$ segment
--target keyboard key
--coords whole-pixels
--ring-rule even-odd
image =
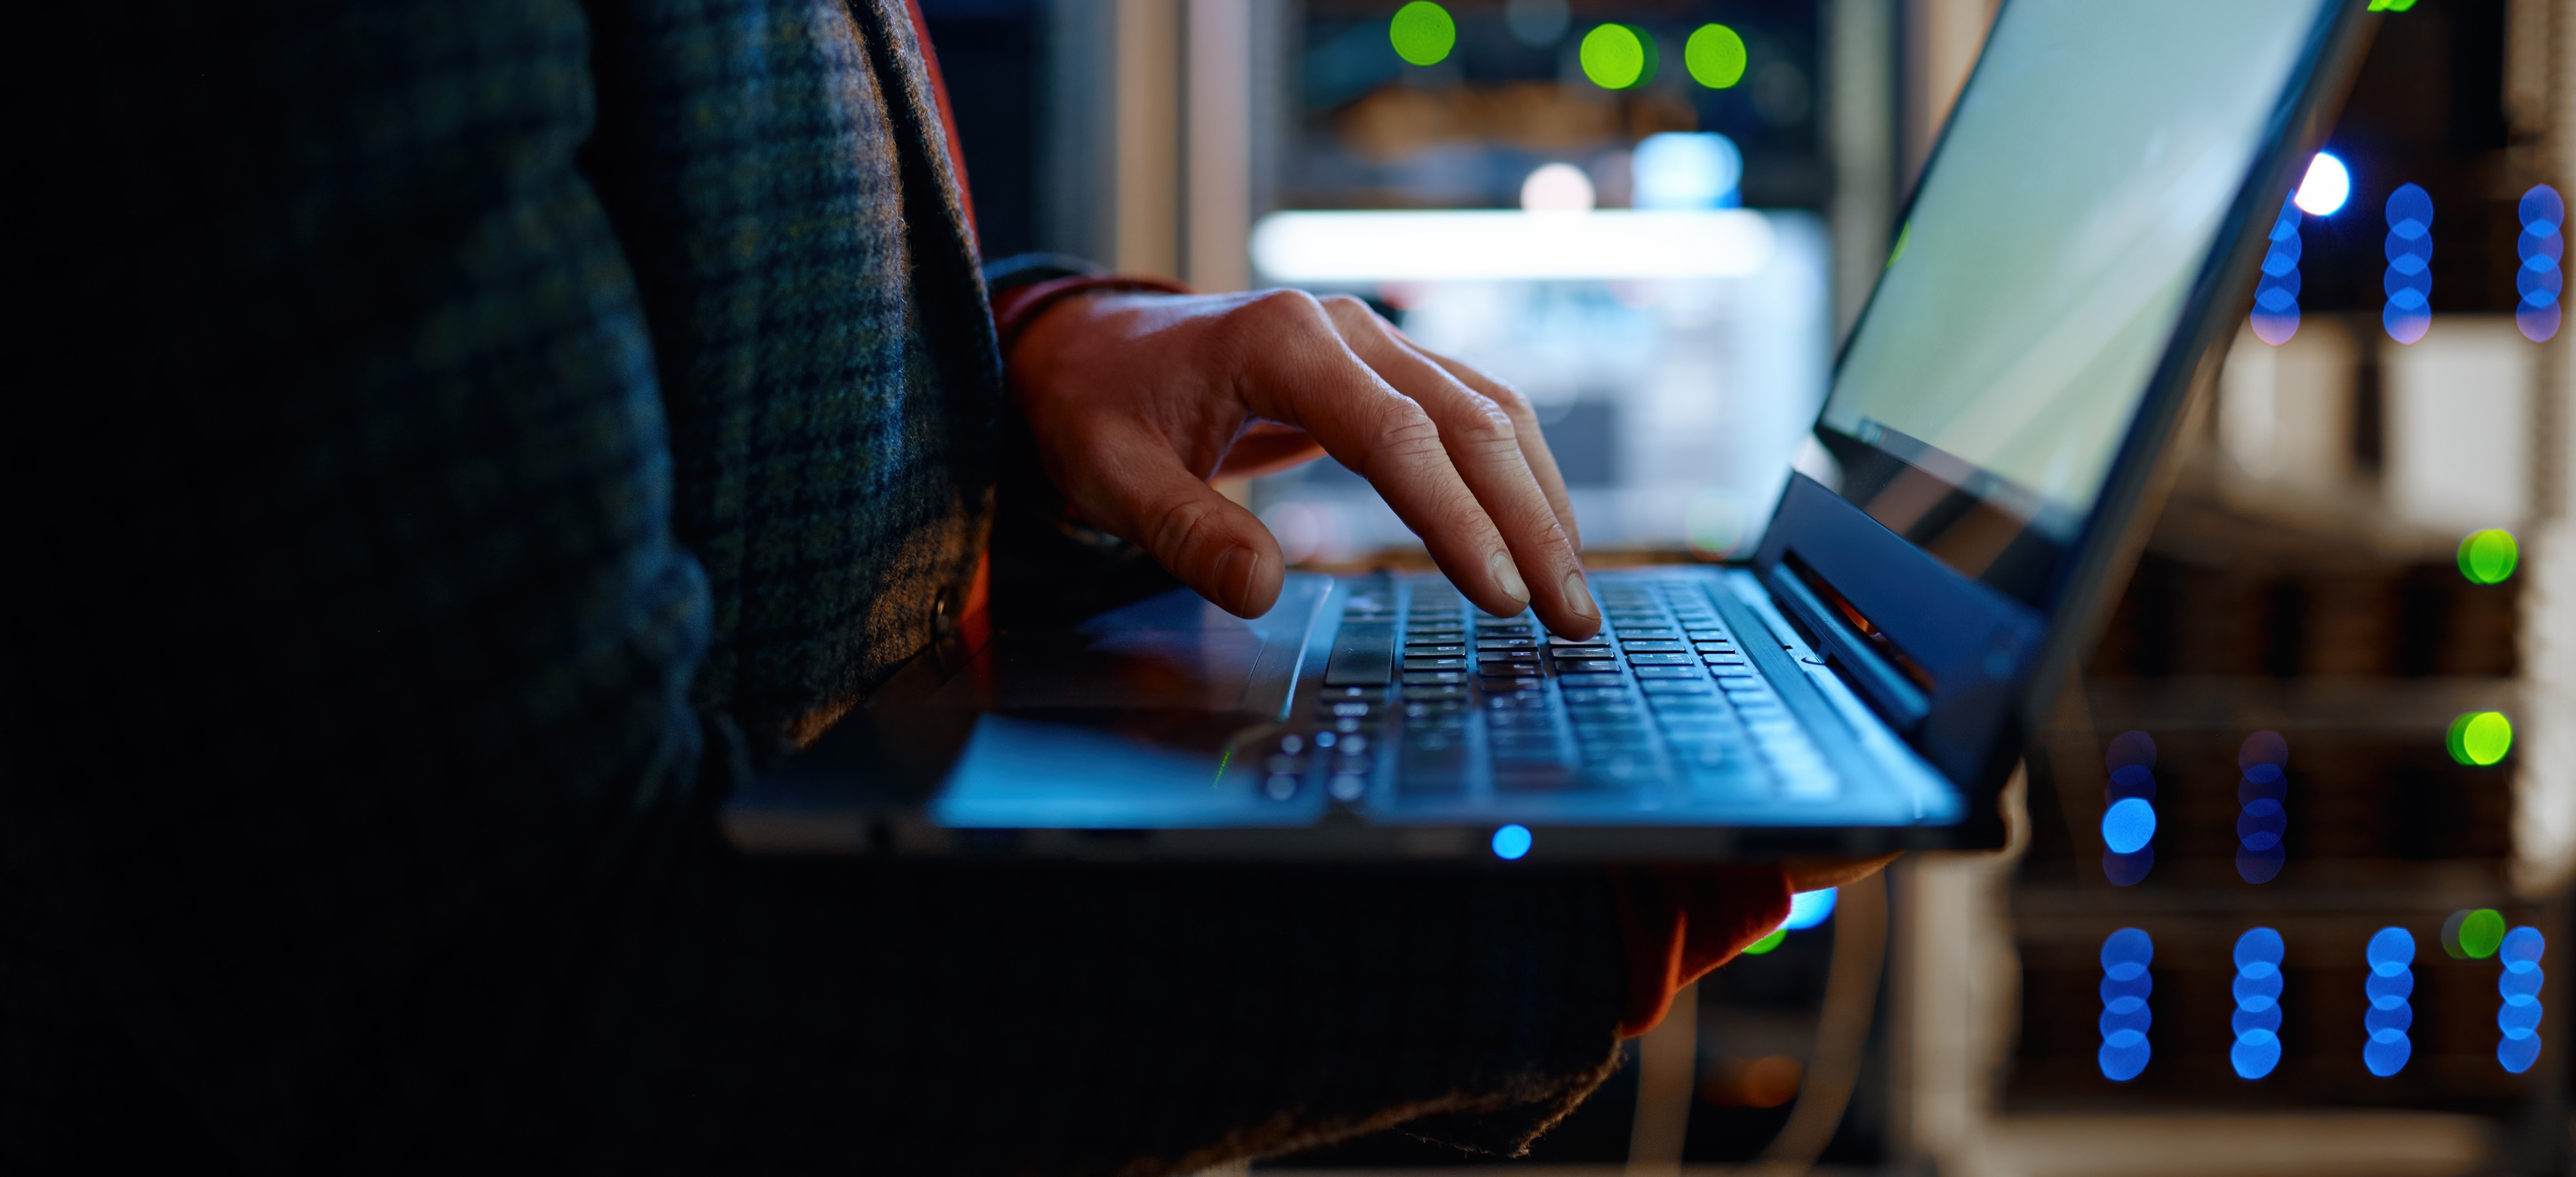
[[[1479,635],[1475,643],[1479,651],[1506,650],[1525,650],[1534,654],[1537,647],[1536,639],[1528,637],[1494,637]]]
[[[1622,642],[1623,648],[1630,654],[1650,652],[1683,652],[1689,648],[1679,640],[1650,638],[1648,639],[1627,639]]]
[[[1632,652],[1627,655],[1627,661],[1634,667],[1657,666],[1675,666],[1698,667],[1699,656],[1691,653],[1675,652]]]
[[[1413,637],[1406,640],[1406,656],[1463,656],[1466,650],[1465,646],[1459,642],[1433,637]]]
[[[1633,670],[1641,681],[1650,679],[1706,682],[1706,672],[1695,664],[1675,665],[1639,665]]]
[[[1431,670],[1450,670],[1463,669],[1467,663],[1463,657],[1421,657],[1407,656],[1403,661],[1404,669],[1408,671]]]
[[[1357,718],[1371,715],[1377,705],[1366,701],[1352,700],[1331,700],[1319,704],[1318,709],[1319,716],[1331,718]]]
[[[1358,775],[1344,774],[1333,776],[1327,787],[1327,791],[1333,799],[1347,803],[1357,801],[1366,793],[1366,780]]]
[[[1325,683],[1329,686],[1383,686],[1393,671],[1395,633],[1393,627],[1381,624],[1345,624],[1337,631],[1327,665]]]
[[[1675,629],[1667,626],[1655,625],[1651,626],[1619,626],[1619,635],[1623,641],[1632,638],[1660,638],[1678,641],[1679,635]]]
[[[1713,667],[1749,668],[1743,654],[1732,652],[1710,652],[1701,654],[1702,661]]]
[[[1569,687],[1604,688],[1618,686],[1623,683],[1623,676],[1616,673],[1598,673],[1583,672],[1564,674],[1559,681]]]

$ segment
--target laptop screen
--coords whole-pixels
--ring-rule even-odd
[[[1837,373],[1818,433],[1843,466],[1841,492],[1875,518],[1964,573],[2034,601],[2059,549],[2081,532],[2184,309],[2330,0],[2161,0],[2153,5],[2079,0],[2013,0],[2005,5]]]

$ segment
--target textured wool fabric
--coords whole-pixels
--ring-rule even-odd
[[[8,87],[23,130],[22,285],[36,293],[11,345],[21,379],[0,449],[12,549],[0,645],[0,1170],[274,1171],[563,1170],[1159,1173],[1413,1119],[1441,1137],[1511,1150],[1603,1076],[1626,993],[1607,882],[1596,872],[1172,871],[742,859],[716,840],[713,811],[751,767],[859,696],[941,629],[984,550],[1005,410],[993,335],[911,22],[898,0],[271,1],[43,6],[13,31]]]

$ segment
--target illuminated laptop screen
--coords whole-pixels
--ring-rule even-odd
[[[1824,437],[1851,469],[1854,455],[1874,455],[1880,473],[1841,488],[1892,529],[1925,543],[1918,527],[1947,491],[1966,490],[2009,532],[2034,532],[2058,543],[2074,537],[2095,502],[2196,279],[2247,177],[2324,8],[2323,0],[2174,0],[2144,5],[2082,0],[2012,0],[2005,7],[1904,227],[1871,307],[1847,351],[1823,415]],[[1970,576],[2007,557],[2011,534],[1927,546]]]

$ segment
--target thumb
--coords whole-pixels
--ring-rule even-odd
[[[1285,559],[1274,537],[1250,511],[1219,494],[1206,482],[1188,471],[1169,447],[1144,438],[1131,438],[1095,449],[1093,460],[1065,471],[1068,496],[1095,526],[1145,547],[1161,565],[1201,595],[1238,616],[1255,617],[1266,613],[1276,602],[1283,586]]]

